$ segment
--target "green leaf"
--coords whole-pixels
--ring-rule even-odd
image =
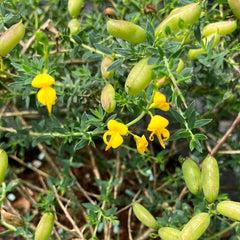
[[[175,109],[171,108],[169,111],[169,112],[179,123],[183,124],[185,121],[185,120]]]
[[[114,61],[107,69],[107,71],[111,71],[115,70],[121,66],[123,62],[123,59],[118,59]]]
[[[208,124],[213,120],[211,119],[202,119],[195,121],[193,129],[194,128],[199,128]]]
[[[178,140],[176,139],[185,138],[189,138],[191,136],[190,132],[184,129],[181,129],[179,130],[170,136],[169,141]]]
[[[195,133],[194,138],[200,140],[205,140],[209,138],[205,135],[203,134],[202,134],[196,134]]]
[[[80,141],[76,143],[74,147],[74,151],[80,150],[81,149],[85,147],[88,143],[89,142],[84,139],[81,139]]]
[[[190,141],[190,142],[189,146],[191,151],[193,151],[195,148],[198,152],[202,152],[202,149],[201,144],[198,139],[192,138]]]
[[[105,216],[109,216],[113,214],[117,211],[117,208],[116,207],[108,209],[104,212]]]
[[[82,203],[82,204],[86,209],[94,211],[98,211],[99,209],[100,208],[96,205],[94,205],[90,203]]]
[[[111,49],[108,47],[106,47],[100,44],[95,44],[95,47],[100,51],[106,54],[107,54],[111,55],[112,53]]]

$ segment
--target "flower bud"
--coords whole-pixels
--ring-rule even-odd
[[[51,234],[53,228],[54,222],[54,218],[52,214],[53,213],[45,213],[40,220],[38,224],[36,229],[35,236],[34,240],[48,240]]]
[[[229,218],[234,221],[240,221],[240,202],[228,201],[223,201],[219,203],[218,202],[217,208],[217,212],[224,216]]]
[[[83,0],[68,0],[68,8],[69,14],[70,14],[72,18],[76,18],[78,17],[83,6]]]
[[[1,209],[1,217],[4,221],[5,222],[8,224],[15,226],[25,227],[26,226],[24,220],[20,217],[11,213],[7,212],[3,209]]]
[[[140,204],[138,203],[133,203],[133,211],[136,216],[139,220],[141,222],[146,226],[153,229],[157,230],[158,228],[158,224],[157,222],[150,212]]]
[[[106,10],[105,8],[103,12],[105,16],[110,17],[108,16],[117,17],[116,13],[115,12],[112,8],[106,8]]]
[[[207,201],[210,203],[214,202],[217,199],[219,190],[219,171],[218,164],[216,160],[213,156],[209,155],[203,160],[201,179],[202,177],[202,184],[204,195]]]
[[[161,88],[165,82],[166,78],[166,76],[163,76],[162,78],[158,80],[156,84],[157,88]]]
[[[113,36],[129,42],[132,43],[136,44],[141,43],[146,41],[146,33],[143,28],[131,22],[120,20],[109,19],[107,22],[107,30],[109,34],[113,35]]]
[[[80,29],[80,22],[76,19],[71,19],[68,24],[68,28],[70,29],[70,34],[75,35],[77,35],[79,33]]]
[[[208,227],[210,223],[210,215],[207,213],[200,213],[196,215],[185,225],[180,234],[180,236],[179,240],[195,240],[199,239],[204,232],[205,232]]]
[[[6,153],[3,149],[0,149],[0,185],[1,185],[4,179],[8,164],[8,157]]]
[[[107,83],[105,87],[103,89],[101,95],[101,103],[104,110],[108,113],[109,113],[113,112],[116,106],[115,95],[115,90],[111,84]]]
[[[25,33],[25,28],[21,21],[18,23],[17,23],[11,27],[5,32],[0,36],[0,56],[4,57],[5,56],[18,44],[23,37]]]
[[[152,68],[156,65],[149,65],[147,64],[148,60],[148,57],[146,57],[139,61],[131,70],[127,78],[125,85],[125,91],[131,96],[135,96],[141,93],[150,83],[153,78],[153,73]]]
[[[103,77],[103,78],[107,79],[111,78],[114,74],[114,71],[107,71],[108,67],[113,63],[113,58],[108,56],[107,56],[105,57],[104,57],[101,63],[101,73]]]
[[[182,168],[183,173],[186,184],[190,192],[195,195],[201,193],[202,191],[201,175],[200,170],[198,166],[194,161],[190,159],[186,159],[183,163]]]
[[[180,231],[174,228],[168,227],[163,227],[158,230],[159,237],[163,240],[179,240]]]

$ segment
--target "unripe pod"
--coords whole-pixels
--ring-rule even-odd
[[[136,44],[141,43],[146,41],[146,33],[143,28],[133,23],[127,21],[110,19],[107,22],[107,31],[113,36],[129,42],[132,43]]]
[[[220,35],[216,33],[211,35],[210,35],[204,38],[203,40],[205,47],[205,48],[194,49],[190,49],[188,53],[188,58],[189,60],[194,59],[196,59],[196,56],[201,54],[206,49],[208,44],[212,39],[214,37],[213,43],[212,46],[213,49],[219,42],[220,40]]]
[[[141,222],[146,226],[153,229],[157,230],[158,228],[158,224],[157,222],[150,212],[140,204],[138,203],[133,203],[133,211],[136,216],[139,220]]]
[[[0,36],[0,56],[4,57],[5,56],[18,44],[23,37],[25,33],[25,28],[21,20],[20,22],[16,24],[11,27],[5,32]]]
[[[228,201],[223,201],[219,203],[218,203],[217,207],[217,211],[222,215],[231,219],[232,220],[236,221],[240,221],[240,202]]]
[[[224,35],[229,34],[236,30],[237,26],[237,22],[235,21],[221,21],[219,22],[211,23],[205,26],[202,30],[202,35],[204,36],[208,36],[212,34],[217,33],[220,35]]]
[[[53,228],[54,222],[54,218],[52,214],[53,213],[45,213],[42,217],[40,221],[37,226],[35,234],[35,236],[34,240],[48,240],[51,234]]]
[[[125,85],[125,91],[131,96],[135,96],[141,93],[149,84],[153,78],[153,73],[152,68],[156,65],[149,65],[147,64],[148,58],[144,58],[138,62],[131,70],[127,78]]]
[[[200,3],[192,3],[194,4],[189,4],[183,7],[180,7],[172,11],[171,12],[169,16],[163,21],[160,23],[155,32],[155,36],[158,38],[162,38],[167,36],[166,31],[165,33],[166,27],[170,28],[172,32],[176,33],[180,30],[178,22],[179,23],[180,18],[184,21],[184,27],[187,27],[188,25],[192,25],[199,19],[201,12],[201,8],[199,4]]]
[[[83,6],[83,0],[68,0],[68,8],[69,14],[70,14],[72,18],[77,18],[79,15]]]
[[[189,190],[192,194],[198,194],[202,192],[201,174],[198,166],[194,161],[190,159],[186,159],[183,163],[182,168],[183,173],[186,184]]]
[[[195,240],[199,239],[204,232],[205,232],[208,227],[210,223],[210,215],[207,213],[200,213],[196,215],[185,225],[180,234],[179,240]]]
[[[228,3],[233,13],[237,19],[240,19],[240,0],[228,0]]]
[[[163,227],[159,229],[158,232],[159,235],[162,240],[179,240],[180,231],[174,228],[168,227]]]
[[[80,29],[80,22],[76,19],[71,19],[68,24],[68,28],[70,29],[70,34],[75,35],[77,35],[79,33]]]
[[[107,83],[103,90],[102,89],[101,98],[101,103],[104,110],[109,113],[113,112],[116,106],[115,95],[115,90],[111,84]]]
[[[101,73],[104,78],[107,79],[111,78],[114,74],[114,71],[107,71],[108,67],[113,63],[113,58],[112,58],[108,56],[106,57],[104,57],[101,63]]]
[[[204,159],[202,167],[202,184],[204,195],[207,201],[210,203],[214,202],[217,198],[219,190],[219,171],[218,164],[216,160],[213,156],[209,155]]]
[[[0,185],[1,185],[4,179],[8,164],[8,157],[6,153],[3,149],[0,149]]]
[[[184,67],[184,63],[182,59],[179,59],[179,62],[176,70],[177,74],[180,74]]]

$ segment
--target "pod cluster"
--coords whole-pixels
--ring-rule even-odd
[[[195,195],[201,193],[203,188],[204,198],[210,203],[212,203],[217,199],[219,190],[219,171],[218,164],[216,160],[213,156],[209,155],[204,159],[202,167],[202,171],[200,171],[200,169],[196,163],[191,159],[187,159],[183,162],[182,167],[183,174],[185,182],[190,192]]]
[[[181,231],[175,228],[169,227],[158,227],[158,224],[156,220],[148,210],[140,204],[138,203],[133,203],[133,211],[135,215],[138,219],[141,222],[146,226],[155,230],[158,230],[158,234],[161,239],[164,240],[196,240],[200,238],[206,230],[208,227],[210,223],[210,214],[202,212],[202,213],[197,214],[191,218]]]
[[[70,31],[70,35],[77,35],[79,33],[80,29],[80,21],[78,19],[79,16],[82,8],[83,6],[83,0],[68,0],[68,11],[70,15],[72,18],[68,23],[68,27]]]

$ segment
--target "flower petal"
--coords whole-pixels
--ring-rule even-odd
[[[52,111],[52,105],[54,105],[55,104],[56,92],[54,88],[48,87],[43,87],[45,88],[41,88],[37,94],[37,98],[40,103],[46,106],[47,106],[47,108],[50,115]]]
[[[160,115],[156,115],[152,117],[147,129],[149,131],[154,131],[159,129],[163,129],[169,124],[168,120],[163,117],[159,116]]]
[[[118,134],[123,135],[127,134],[128,130],[128,127],[125,125],[116,121],[117,120],[110,120],[107,125],[108,129],[115,132],[120,133]]]
[[[55,82],[54,78],[49,75],[45,73],[43,74],[39,74],[32,80],[32,84],[31,82],[32,87],[39,88],[47,87],[51,85]]]
[[[149,150],[147,149],[148,143],[148,142],[145,137],[144,134],[141,138],[135,135],[136,136],[135,139],[137,147],[138,152],[140,153],[149,152]]]

